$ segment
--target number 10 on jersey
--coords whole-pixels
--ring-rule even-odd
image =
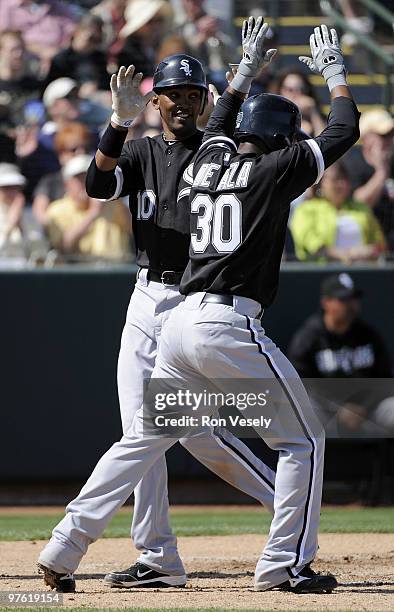
[[[198,215],[197,219],[196,232],[191,232],[191,245],[195,253],[204,253],[210,244],[212,245],[218,253],[230,253],[236,249],[242,242],[242,213],[241,202],[233,193],[220,195],[214,202],[208,194],[198,194],[193,200],[191,204],[191,213]]]

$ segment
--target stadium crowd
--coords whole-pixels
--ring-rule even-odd
[[[84,186],[86,171],[100,135],[111,115],[110,75],[122,65],[132,64],[145,75],[140,87],[145,93],[151,90],[154,67],[163,57],[183,51],[202,60],[209,81],[221,92],[226,86],[225,75],[229,62],[237,61],[239,50],[230,19],[209,12],[202,0],[76,0],[68,3],[57,0],[2,0],[0,4],[0,258],[2,262],[38,261],[85,261],[89,258],[113,261],[131,261],[133,256],[130,216],[125,201],[105,204],[87,196]],[[319,185],[292,204],[286,258],[317,262],[336,261],[347,263],[378,259],[394,252],[394,205],[393,154],[394,120],[387,111],[380,109],[362,113],[360,145],[327,172]],[[286,96],[298,105],[303,115],[303,129],[313,137],[324,128],[325,118],[314,88],[302,68],[296,66],[279,71],[274,65],[255,86],[253,92],[268,91]],[[145,112],[133,123],[129,138],[157,135],[161,127],[158,113],[148,104]]]

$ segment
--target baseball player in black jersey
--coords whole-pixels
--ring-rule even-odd
[[[214,380],[222,392],[230,386],[227,380],[247,377],[262,382],[271,378],[281,387],[288,403],[284,425],[278,418],[271,433],[258,432],[279,455],[275,489],[275,510],[268,541],[256,568],[255,588],[261,591],[277,587],[289,591],[311,593],[330,592],[337,584],[334,577],[318,575],[310,567],[317,550],[317,536],[320,513],[324,450],[324,434],[316,426],[310,402],[295,369],[265,333],[260,321],[261,312],[272,303],[277,289],[280,261],[284,245],[290,202],[321,178],[325,168],[342,156],[358,140],[358,112],[346,83],[346,73],[335,30],[328,31],[325,25],[315,28],[311,41],[312,58],[301,58],[315,71],[319,71],[326,80],[331,93],[331,109],[327,127],[317,138],[296,142],[300,137],[300,113],[295,105],[282,97],[262,94],[241,102],[250,87],[251,78],[261,62],[260,41],[264,27],[250,19],[244,26],[244,58],[233,81],[217,104],[206,129],[203,141],[194,163],[194,180],[191,192],[191,237],[190,260],[181,283],[181,291],[187,298],[171,315],[164,332],[152,379],[164,379],[170,374],[181,383]],[[239,144],[238,148],[232,138],[235,126],[235,137]],[[300,436],[293,436],[299,426]]]
[[[190,211],[188,198],[192,182],[192,162],[204,134],[196,129],[196,122],[206,103],[207,87],[201,63],[186,55],[176,55],[165,59],[159,64],[154,76],[154,92],[144,97],[138,92],[142,74],[134,75],[134,67],[123,68],[111,79],[114,113],[88,173],[87,192],[110,202],[120,196],[129,196],[139,269],[137,282],[131,299],[123,332],[118,364],[118,389],[123,430],[126,435],[143,400],[143,385],[153,371],[161,330],[170,312],[184,298],[179,292],[179,282],[187,263],[190,239]],[[152,586],[183,586],[186,581],[185,571],[169,524],[166,462],[162,455],[134,490],[135,498],[131,537],[141,553],[139,560],[128,569],[109,573],[104,579],[110,585],[127,587]],[[272,512],[275,473],[252,453],[249,448],[223,427],[206,427],[193,431],[193,436],[182,439],[181,443],[203,464],[225,480],[261,502]],[[116,461],[109,455],[97,474],[97,468],[84,488],[84,505],[95,522],[75,530],[71,540],[69,553],[61,564],[53,561],[58,542],[70,536],[55,529],[51,543],[40,556],[40,562],[49,577],[50,570],[68,574],[75,569],[81,556],[89,544],[105,526],[108,515],[116,509],[119,499],[130,485],[128,472],[118,478]],[[162,116],[163,133],[156,137],[125,141],[127,128],[150,99]],[[74,578],[61,581],[62,589],[75,589]],[[101,478],[108,479],[98,495],[96,486]],[[72,502],[67,511],[76,505]],[[117,478],[116,482],[108,474]]]
[[[296,108],[291,104],[284,113],[283,98],[279,100],[277,129],[271,130],[270,121],[264,121],[265,97],[247,100],[239,116],[237,136],[242,143],[238,152],[232,137],[238,112],[254,78],[263,63],[272,57],[272,52],[263,53],[262,44],[267,27],[261,19],[250,18],[243,28],[243,59],[231,85],[219,101],[209,122],[193,171],[194,180],[190,200],[192,214],[190,260],[181,285],[185,300],[172,310],[162,333],[151,381],[178,380],[182,386],[198,383],[201,388],[214,382],[222,392],[227,390],[226,381],[248,378],[253,387],[269,379],[281,390],[286,402],[286,427],[279,418],[273,425],[273,435],[266,434],[267,444],[280,452],[275,483],[274,515],[267,544],[256,566],[255,589],[261,591],[274,588],[300,593],[329,592],[338,585],[334,577],[317,575],[309,566],[316,555],[323,469],[324,435],[316,430],[308,397],[294,368],[264,332],[259,318],[263,307],[272,303],[278,280],[279,261],[283,245],[290,200],[318,180],[325,168],[341,156],[358,138],[358,113],[346,84],[346,71],[335,31],[328,32],[325,26],[316,29],[311,38],[312,58],[302,58],[312,69],[322,74],[331,92],[332,108],[327,127],[317,139],[296,143],[300,118]],[[68,575],[59,573],[75,570],[90,541],[99,535],[113,513],[127,498],[131,490],[177,439],[144,430],[144,413],[141,407],[123,438],[100,460],[86,486],[68,508],[68,513],[55,529],[51,541],[40,555],[55,575],[51,583],[57,585]],[[117,500],[101,504],[92,503],[104,490],[116,490]],[[253,106],[253,116],[248,112],[252,104],[261,100],[261,108]],[[294,425],[297,435],[290,437],[289,432]]]

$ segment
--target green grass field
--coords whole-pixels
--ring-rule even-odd
[[[244,508],[234,508],[215,510],[207,506],[206,510],[199,509],[186,511],[174,508],[171,512],[171,523],[177,536],[202,536],[249,534],[268,532],[270,521],[270,515],[266,512],[256,509]],[[394,508],[330,508],[322,508],[320,532],[325,533],[394,533]],[[16,514],[0,514],[0,540],[4,541],[25,540],[44,540],[50,538],[51,530],[64,515],[28,514]],[[105,538],[129,537],[130,523],[130,512],[123,511],[115,516],[104,533]]]

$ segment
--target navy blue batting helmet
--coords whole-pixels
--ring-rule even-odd
[[[296,104],[282,96],[271,94],[258,94],[247,99],[243,104],[239,113],[234,136],[240,142],[247,140],[254,141],[259,145],[264,144],[264,150],[273,151],[281,149],[291,145],[296,141],[308,138],[307,134],[301,130],[301,114]]]
[[[160,62],[156,68],[153,78],[153,90],[158,93],[165,88],[182,86],[183,85],[193,86],[202,89],[202,97],[201,112],[203,111],[206,102],[208,89],[206,81],[206,77],[201,63],[197,59],[185,54],[176,54],[165,58]]]

